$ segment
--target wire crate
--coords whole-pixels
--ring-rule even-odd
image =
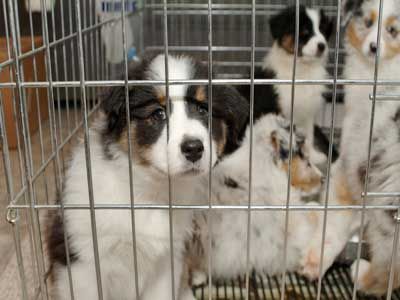
[[[136,85],[120,79],[119,73],[127,58],[130,46],[135,48],[138,54],[154,52],[187,53],[218,69],[217,77],[209,80],[213,84],[216,79],[234,85],[242,84],[244,79],[251,83],[250,79],[242,77],[255,66],[259,66],[263,57],[270,49],[272,42],[268,27],[268,19],[287,5],[299,3],[325,9],[329,16],[340,20],[337,13],[341,0],[259,0],[255,1],[243,0],[154,0],[140,1],[126,0],[122,3],[136,3],[132,8],[123,5],[105,18],[101,16],[102,3],[115,1],[75,0],[65,1],[3,0],[0,9],[0,34],[5,42],[5,59],[0,61],[0,72],[8,72],[8,80],[0,83],[0,150],[2,154],[0,173],[0,211],[7,216],[0,221],[0,234],[3,229],[11,233],[5,236],[4,254],[0,246],[0,292],[2,299],[50,299],[47,288],[49,265],[44,245],[44,231],[47,215],[53,211],[69,209],[55,203],[56,195],[62,190],[65,172],[73,146],[81,138],[88,142],[85,135],[99,108],[99,97],[106,86]],[[286,274],[285,294],[281,294],[282,278],[250,273],[229,281],[216,281],[211,292],[207,286],[195,287],[194,292],[198,299],[352,299],[353,287],[347,266],[337,265],[329,271],[322,282],[309,282],[296,274]],[[343,34],[339,33],[340,40],[330,43],[328,70],[332,77],[323,84],[327,86],[326,101],[318,119],[327,134],[332,130],[339,139],[342,111],[343,85],[358,83],[343,80],[341,76],[344,62]],[[120,26],[119,50],[123,58],[117,63],[108,60],[107,31],[114,26]],[[10,148],[5,114],[6,94],[11,96],[11,117],[15,129],[16,147]],[[32,60],[33,76],[28,79],[24,71],[24,62]],[[31,41],[29,49],[22,48],[21,39]],[[45,67],[45,78],[38,78],[39,67]],[[332,111],[336,104],[336,122],[332,124]],[[400,292],[393,292],[392,299],[400,299]],[[33,121],[37,123],[37,129],[33,131],[29,124]],[[248,292],[245,287],[246,276],[251,284]],[[29,106],[37,106],[34,114],[30,114]],[[127,39],[127,27],[134,38]],[[37,37],[42,38],[42,43],[34,43]],[[374,299],[360,296],[356,299]],[[321,205],[320,210],[328,209]]]

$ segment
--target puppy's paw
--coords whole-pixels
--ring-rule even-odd
[[[314,280],[318,278],[320,267],[320,255],[319,250],[318,252],[316,248],[313,248],[308,251],[303,259],[299,273],[304,276],[310,280]]]
[[[203,272],[199,271],[194,271],[192,275],[192,285],[195,286],[199,286],[207,283],[207,274]]]
[[[357,261],[353,262],[352,266],[351,267],[351,276],[354,283],[357,282],[357,289],[363,291],[367,290],[369,288],[370,284],[370,272],[371,272],[370,268],[370,264],[367,260],[361,259],[359,261],[359,267],[357,279],[356,276]]]

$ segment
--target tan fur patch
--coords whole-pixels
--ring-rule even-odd
[[[166,96],[162,93],[159,91],[157,94],[157,99],[159,103],[163,106],[165,106],[167,101]]]
[[[290,35],[287,35],[282,38],[281,46],[289,53],[292,54],[294,53],[294,37]]]
[[[300,157],[293,157],[292,161],[291,178],[291,185],[302,190],[306,192],[309,192],[313,190],[313,189],[321,184],[321,177],[316,175],[318,174],[308,176],[304,176],[304,171],[303,173],[301,169],[305,167],[301,165],[304,164],[304,163]],[[289,167],[288,163],[284,163],[283,167],[286,172],[289,172]]]
[[[346,33],[348,42],[355,48],[361,51],[362,48],[363,38],[359,36],[355,27],[354,21],[351,21],[348,26],[347,29]]]
[[[370,20],[374,23],[376,22],[378,18],[378,14],[377,11],[373,10],[370,12]]]
[[[389,41],[386,43],[387,47],[387,51],[386,55],[389,59],[394,57],[400,54],[400,40],[396,39],[398,40],[393,41]]]
[[[206,95],[206,91],[204,86],[201,86],[197,88],[195,96],[195,100],[199,102],[203,102],[206,101],[207,97]]]
[[[387,49],[386,53],[386,57],[390,59],[400,54],[400,34],[398,34],[397,38],[393,39],[390,35],[390,33],[388,33],[389,37],[387,41],[386,42]],[[390,16],[385,22],[385,28],[389,28],[388,27],[397,25],[399,23],[399,19],[395,16]]]
[[[335,185],[336,197],[338,204],[346,205],[350,205],[353,204],[353,200],[348,184],[341,174],[340,177],[336,179]]]
[[[227,125],[224,123],[222,123],[222,138],[217,144],[217,154],[220,156],[224,152],[227,138]]]
[[[396,16],[392,16],[388,17],[385,21],[385,27],[387,27],[395,25],[397,23],[398,19]]]
[[[276,153],[278,153],[279,149],[279,143],[277,138],[277,134],[275,130],[274,132],[271,133],[271,143]],[[267,142],[269,142],[268,140]]]

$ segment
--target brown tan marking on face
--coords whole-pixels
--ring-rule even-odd
[[[346,32],[347,39],[348,41],[353,47],[361,52],[362,50],[362,45],[365,38],[365,35],[364,37],[359,34],[356,28],[354,21],[351,21],[348,26]]]
[[[288,53],[293,54],[294,52],[294,37],[290,35],[287,35],[283,37],[281,43],[282,48],[286,50]]]
[[[280,147],[279,142],[277,136],[277,132],[275,131],[274,130],[271,134],[271,143],[273,147],[275,152],[278,153],[279,151],[279,145]]]
[[[218,156],[221,156],[223,153],[224,152],[227,139],[227,131],[228,129],[226,124],[224,123],[222,123],[222,137],[217,143],[217,152]]]
[[[207,97],[205,87],[203,86],[201,86],[196,89],[195,98],[195,100],[199,102],[203,102],[206,101]]]
[[[158,102],[161,104],[159,105],[166,106],[166,97],[164,93],[162,91],[158,90],[157,91],[156,95]]]
[[[132,124],[131,129],[131,144],[133,160],[140,165],[146,166],[150,165],[150,163],[148,157],[149,147],[137,145],[135,141],[136,130],[134,126]],[[122,151],[128,154],[129,152],[129,148],[128,129],[125,129],[121,135],[120,140],[119,138],[118,143]]]
[[[313,168],[307,165],[308,163],[298,156],[294,156],[292,159],[291,178],[291,184],[292,186],[301,190],[305,192],[310,192],[314,189],[321,186],[321,181],[322,179],[321,174],[317,173]],[[289,170],[289,165],[287,161],[283,164],[283,168],[288,174]]]
[[[385,25],[386,35],[385,34],[386,42],[386,53],[385,57],[390,59],[400,54],[400,33],[397,34],[397,36],[393,36],[386,30],[391,27],[398,28],[399,28],[399,18],[395,16],[391,16],[385,21]]]
[[[378,18],[378,14],[377,11],[373,10],[372,10],[369,15],[370,20],[373,22],[374,25],[375,23],[376,22]]]

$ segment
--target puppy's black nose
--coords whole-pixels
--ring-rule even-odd
[[[375,42],[371,42],[373,43],[370,43],[370,51],[372,54],[376,54],[377,50],[377,44]]]
[[[323,53],[325,51],[326,47],[327,46],[323,43],[318,43],[318,51],[319,53]]]
[[[185,139],[181,145],[181,150],[186,159],[194,163],[195,162],[201,159],[202,155],[204,151],[204,147],[202,141],[198,139]]]

